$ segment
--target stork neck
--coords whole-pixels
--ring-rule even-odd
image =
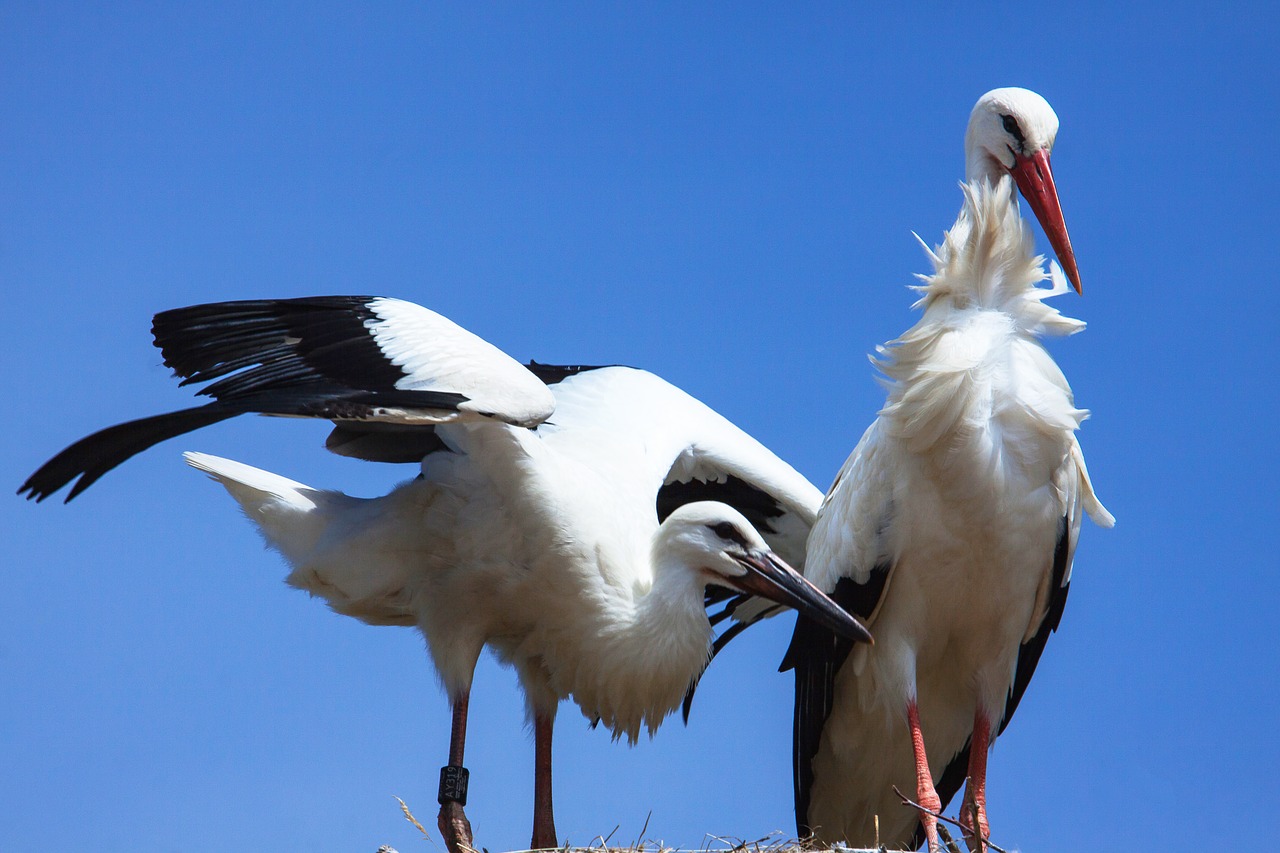
[[[965,181],[970,184],[986,182],[993,187],[1003,178],[1011,178],[1007,169],[999,162],[983,147],[979,145],[966,146],[966,158]]]
[[[562,661],[558,679],[562,692],[570,692],[588,715],[596,717],[616,735],[635,742],[643,728],[652,732],[681,702],[692,678],[701,672],[708,658],[712,631],[704,610],[701,577],[680,564],[653,563],[653,585],[609,607],[593,607],[590,611],[596,623],[588,642],[578,644],[576,653]],[[581,632],[573,632],[575,642],[583,639]]]
[[[701,642],[707,642],[710,635],[710,628],[703,605],[705,581],[700,575],[678,561],[655,555],[653,566],[653,582],[651,588],[637,599],[635,606],[634,630],[642,634],[648,632],[660,633],[677,631],[686,636],[697,636]]]

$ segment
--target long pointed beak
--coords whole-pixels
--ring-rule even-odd
[[[842,608],[775,554],[757,551],[735,556],[736,560],[747,569],[746,574],[732,579],[734,584],[742,590],[791,607],[806,617],[851,640],[872,643],[873,637],[860,620]]]
[[[1050,165],[1048,152],[1042,149],[1031,156],[1015,155],[1015,162],[1010,171],[1022,195],[1028,202],[1046,234],[1066,274],[1077,293],[1082,293],[1081,280],[1062,212]]]

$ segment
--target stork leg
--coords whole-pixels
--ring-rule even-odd
[[[555,713],[554,708],[549,714],[536,713],[534,719],[535,755],[534,810],[531,849],[547,849],[559,847],[554,822],[552,795],[552,742]]]
[[[452,701],[452,721],[448,765],[442,768],[440,790],[438,797],[440,808],[438,816],[438,826],[450,853],[464,853],[473,848],[473,837],[470,824],[465,815],[464,808],[466,801],[468,774],[463,764],[469,696],[469,690],[464,690]]]
[[[980,707],[975,715],[974,729],[970,743],[970,752],[966,793],[960,816],[966,842],[970,851],[985,851],[990,832],[986,813],[985,784],[990,738],[991,724],[984,711]]]
[[[930,813],[922,813],[920,818],[926,833],[930,853],[941,853],[936,816],[941,810],[941,802],[936,790],[928,764],[916,701],[913,697],[908,703],[907,714],[916,766],[917,788],[917,802]]]

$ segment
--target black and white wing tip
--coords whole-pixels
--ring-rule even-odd
[[[489,419],[529,428],[545,420],[554,409],[554,398],[543,382],[528,369],[492,345],[436,313],[412,303],[382,297],[334,296],[213,303],[163,312],[154,318],[153,334],[168,366],[187,384],[210,383],[198,393],[215,398],[205,406],[146,418],[110,427],[74,443],[37,470],[18,491],[39,502],[79,477],[66,500],[72,499],[110,469],[159,442],[240,414],[254,413],[409,426]]]
[[[433,311],[412,303],[386,297],[335,296],[214,303],[169,311],[156,315],[152,332],[168,366],[187,384],[212,382],[198,393],[226,402],[251,397],[277,398],[290,407],[293,395],[303,395],[314,410],[302,413],[339,420],[375,420],[388,423],[427,424],[469,419],[491,419],[522,427],[537,426],[554,409],[553,395],[520,364],[493,345]]]

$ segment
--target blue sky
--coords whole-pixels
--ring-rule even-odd
[[[8,2],[0,10],[0,276],[6,301],[0,479],[12,487],[64,445],[104,425],[189,404],[149,343],[150,315],[168,307],[235,298],[366,292],[408,298],[438,310],[524,360],[642,365],[674,381],[742,425],[824,488],[883,399],[864,355],[914,322],[907,285],[928,263],[909,232],[936,243],[959,209],[963,127],[975,98],[994,86],[1021,85],[1044,93],[1063,121],[1053,165],[1086,290],[1054,301],[1089,330],[1050,346],[1092,416],[1080,434],[1096,486],[1118,527],[1084,529],[1067,615],[991,764],[988,803],[996,842],[1038,851],[1245,843],[1279,794],[1277,611],[1277,290],[1273,244],[1278,222],[1276,12],[1273,4],[998,5],[524,4],[493,5],[63,4]],[[343,619],[281,582],[285,572],[220,490],[180,462],[183,448],[231,456],[312,484],[372,496],[413,472],[327,456],[323,425],[242,418],[152,449],[67,506],[9,500],[0,511],[5,566],[0,583],[0,847],[151,851],[435,849],[399,816],[397,795],[433,826],[436,777],[447,747],[448,713],[416,634]],[[654,740],[629,750],[564,706],[557,735],[557,828],[572,841],[653,839],[697,847],[707,834],[750,839],[791,828],[789,678],[774,673],[791,628],[782,620],[739,641],[707,675],[689,728],[670,720]],[[468,756],[477,842],[495,851],[524,846],[530,832],[532,753],[512,675],[485,659],[473,694]]]

